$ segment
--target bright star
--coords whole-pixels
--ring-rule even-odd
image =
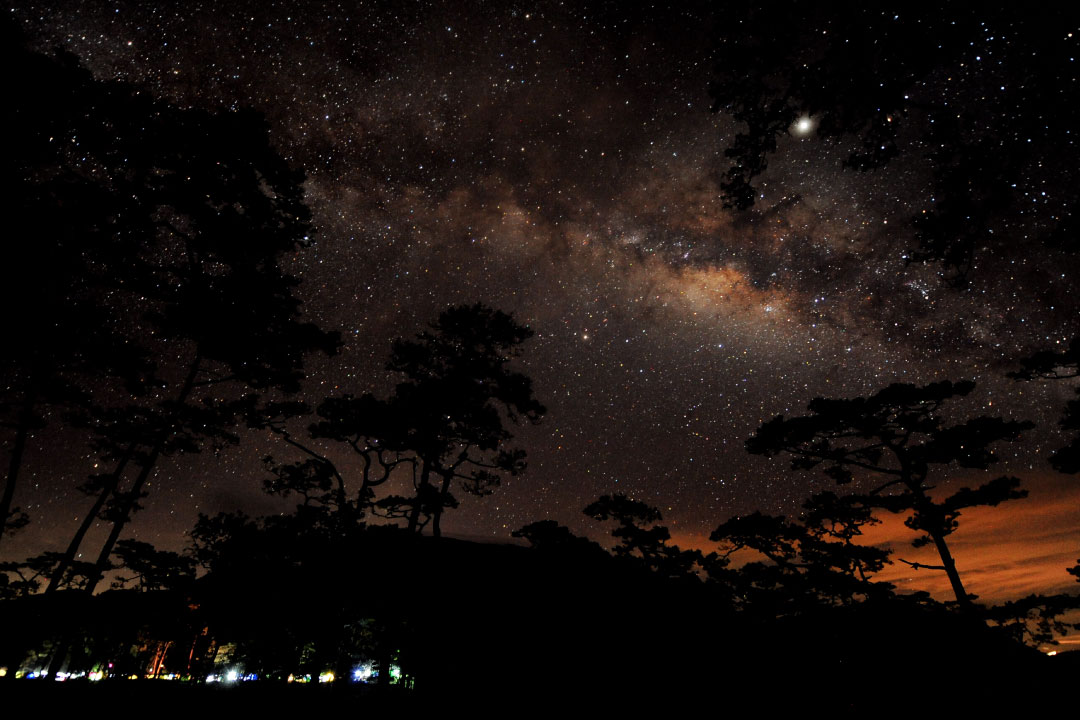
[[[816,127],[817,123],[808,115],[803,115],[798,118],[792,126],[791,129],[792,134],[799,136],[806,136],[812,133]]]

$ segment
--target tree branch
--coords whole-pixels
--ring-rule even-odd
[[[902,558],[897,558],[897,560],[910,566],[915,570],[923,569],[927,569],[944,571],[948,570],[944,565],[929,565],[916,562],[912,562],[905,560]]]

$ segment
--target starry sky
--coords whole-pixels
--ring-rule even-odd
[[[856,397],[896,382],[975,379],[977,390],[952,406],[957,418],[979,412],[1039,423],[1023,442],[1002,446],[996,473],[1018,474],[1032,493],[1029,499],[972,516],[954,537],[958,562],[983,598],[1068,589],[1080,542],[1080,495],[1075,478],[1054,473],[1045,458],[1065,441],[1056,424],[1074,386],[1067,382],[1017,382],[1004,377],[1019,359],[1039,349],[1060,349],[1080,330],[1075,295],[1076,255],[1035,245],[1033,237],[1075,199],[1075,149],[1070,139],[1055,149],[1058,165],[1019,178],[1008,241],[983,249],[965,289],[953,288],[935,264],[908,263],[913,242],[910,217],[934,202],[925,153],[908,151],[882,169],[862,173],[842,168],[851,141],[819,136],[813,116],[782,136],[751,211],[725,210],[719,188],[725,149],[738,128],[731,116],[710,111],[711,43],[728,28],[722,4],[687,3],[630,13],[621,3],[392,3],[190,2],[163,11],[145,3],[16,3],[10,12],[35,47],[70,50],[99,78],[122,78],[185,106],[257,109],[267,115],[278,151],[307,172],[306,193],[317,226],[316,244],[293,260],[307,317],[345,335],[342,354],[310,363],[306,397],[387,390],[395,380],[383,370],[393,338],[413,335],[449,304],[482,302],[509,312],[536,331],[518,362],[549,411],[541,424],[516,431],[530,468],[486,498],[467,497],[443,519],[446,533],[503,540],[527,522],[549,517],[596,537],[600,531],[580,510],[603,493],[621,492],[660,508],[677,541],[699,546],[722,519],[754,510],[792,515],[825,481],[788,472],[786,462],[748,456],[743,445],[759,424],[777,414],[800,414],[813,396]],[[281,505],[261,493],[263,454],[289,455],[270,436],[252,434],[220,455],[164,460],[131,533],[164,546],[178,547],[197,514],[242,508],[251,514],[281,511]],[[31,452],[23,506],[36,521],[19,536],[23,547],[60,549],[87,500],[72,489],[96,459],[74,443]],[[996,80],[974,63],[942,69],[910,89],[926,102],[955,106],[990,127],[998,114],[1026,112],[1003,99],[981,103],[974,89]],[[1078,41],[1066,28],[1046,42],[1069,61],[1056,68],[1058,82],[1075,89],[1078,73],[1069,56]],[[990,58],[1009,28],[990,28],[970,52]],[[896,521],[878,531],[911,559],[908,531]],[[893,567],[893,579],[915,588],[937,582]],[[982,474],[940,477],[943,487],[981,481]]]

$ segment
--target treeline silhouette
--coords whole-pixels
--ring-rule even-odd
[[[797,519],[754,513],[720,522],[705,549],[676,547],[658,509],[622,495],[600,497],[584,513],[611,528],[611,550],[546,519],[514,532],[525,545],[478,544],[442,537],[441,519],[465,494],[484,495],[525,467],[525,451],[513,445],[513,423],[539,421],[545,413],[528,377],[511,366],[533,333],[506,313],[479,304],[450,307],[418,336],[393,343],[386,369],[400,380],[388,395],[337,395],[312,405],[296,399],[310,354],[337,352],[340,338],[303,319],[286,261],[312,242],[302,178],[271,146],[263,119],[250,112],[213,113],[178,107],[126,85],[97,81],[70,56],[33,54],[6,24],[4,56],[14,73],[9,116],[19,139],[5,168],[17,208],[13,236],[36,240],[11,244],[1,286],[10,321],[1,394],[7,467],[0,513],[3,543],[33,519],[15,504],[29,442],[62,428],[88,438],[103,470],[86,480],[87,514],[65,550],[0,564],[2,682],[22,677],[256,677],[271,683],[329,684],[441,700],[462,696],[638,698],[743,696],[769,708],[872,708],[891,687],[907,706],[926,701],[912,685],[923,679],[949,687],[935,702],[954,707],[1029,701],[1028,679],[1064,679],[1067,669],[1032,649],[1069,629],[1077,595],[1034,596],[988,608],[968,593],[947,541],[966,509],[1023,498],[1018,478],[1002,476],[942,497],[931,492],[948,469],[988,470],[997,444],[1017,439],[1032,424],[985,416],[947,425],[942,408],[973,390],[969,381],[890,386],[868,397],[812,400],[805,416],[766,421],[746,443],[750,453],[791,457],[793,471],[820,471],[838,486],[809,498]],[[165,551],[122,535],[143,503],[160,458],[235,444],[244,429],[266,430],[281,441],[281,452],[266,458],[267,492],[298,501],[291,514],[256,519],[237,513],[200,517],[185,553]],[[876,580],[890,553],[858,541],[881,512],[902,514],[918,545],[933,545],[941,564],[911,566],[947,574],[956,600],[944,604]],[[1018,380],[1077,376],[1076,341],[1065,352],[1037,354],[1019,364]],[[1076,441],[1053,456],[1059,471],[1076,473]],[[99,549],[85,548],[90,528],[101,521],[110,531]],[[1062,425],[1076,430],[1078,410],[1072,402]]]
[[[888,559],[887,551],[851,542],[871,516],[847,499],[826,492],[809,500],[799,520],[755,514],[722,522],[712,535],[715,550],[683,549],[672,544],[658,510],[623,496],[604,496],[585,510],[590,517],[610,525],[615,545],[611,551],[549,520],[535,522],[514,533],[530,546],[476,543],[419,534],[394,526],[314,521],[308,511],[256,519],[234,513],[199,519],[188,556],[206,570],[201,575],[174,566],[175,554],[142,573],[133,561],[126,578],[139,589],[113,590],[90,597],[74,592],[29,595],[4,602],[5,617],[13,619],[0,644],[0,663],[41,673],[58,647],[65,648],[67,673],[103,672],[110,678],[178,675],[189,679],[258,677],[262,686],[285,686],[329,676],[348,698],[359,693],[442,701],[478,697],[616,697],[629,701],[668,697],[705,699],[720,689],[750,697],[781,685],[784,695],[768,699],[770,708],[870,709],[882,701],[884,678],[940,678],[952,688],[939,707],[1007,706],[1031,701],[1029,681],[1063,689],[1076,664],[1045,656],[1019,641],[1026,635],[1044,641],[1065,627],[1057,614],[1076,605],[1076,596],[1057,596],[993,608],[936,602],[924,594],[902,595],[872,576]],[[982,695],[988,682],[997,687],[993,695]]]
[[[142,542],[118,543],[119,589],[92,596],[79,592],[23,595],[5,602],[6,616],[20,619],[0,644],[0,663],[34,673],[60,667],[67,673],[228,679],[230,673],[285,685],[333,677],[337,687],[427,700],[551,692],[589,695],[617,693],[625,699],[713,694],[718,677],[740,693],[764,693],[781,678],[786,696],[770,700],[772,707],[869,709],[881,700],[881,678],[912,673],[947,680],[953,690],[941,707],[1004,706],[1029,702],[1031,691],[1020,680],[1064,682],[1076,666],[1032,649],[1075,626],[1061,616],[1080,607],[1078,595],[1033,596],[987,608],[965,591],[946,544],[964,509],[1023,498],[1016,478],[1000,477],[935,500],[926,485],[933,465],[984,468],[995,462],[990,445],[1014,438],[1031,424],[981,417],[950,425],[940,421],[941,405],[972,390],[971,384],[942,382],[920,387],[896,384],[868,398],[812,401],[805,417],[766,421],[746,443],[750,452],[791,454],[797,468],[820,471],[856,491],[817,493],[807,500],[798,519],[756,513],[728,519],[713,530],[710,549],[677,547],[656,508],[622,495],[603,496],[583,511],[610,528],[611,550],[550,520],[534,522],[512,533],[530,546],[473,543],[416,532],[403,515],[401,528],[384,524],[364,467],[352,494],[344,473],[286,473],[273,462],[266,491],[281,494],[283,476],[300,502],[292,514],[253,518],[237,512],[200,517],[185,555],[159,551]],[[880,510],[905,514],[917,545],[934,543],[943,565],[930,567],[954,577],[955,602],[936,602],[924,593],[902,594],[874,577],[890,560],[890,552],[858,541]],[[851,466],[884,479],[871,487],[850,477]],[[492,346],[477,342],[456,351],[484,356]],[[323,413],[308,433],[318,437],[326,428]],[[1001,683],[993,695],[979,695],[987,682]],[[469,382],[469,392],[482,396],[482,383]],[[475,308],[456,308],[446,314],[477,313]],[[409,457],[403,446],[392,457]]]

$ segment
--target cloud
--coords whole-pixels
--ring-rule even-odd
[[[1011,501],[998,506],[967,509],[959,518],[959,528],[947,539],[966,589],[984,602],[998,602],[1036,593],[1074,592],[1079,589],[1074,577],[1065,572],[1080,556],[1080,487],[1074,479],[1044,474],[1024,481],[1030,493],[1027,499]],[[888,516],[883,523],[867,532],[865,539],[870,544],[886,544],[894,549],[894,557],[927,564],[941,564],[933,547],[911,548],[915,533],[903,525],[903,516]],[[877,577],[895,583],[903,591],[927,590],[938,600],[952,599],[952,592],[944,573],[931,570],[914,570],[900,562],[895,562]]]

